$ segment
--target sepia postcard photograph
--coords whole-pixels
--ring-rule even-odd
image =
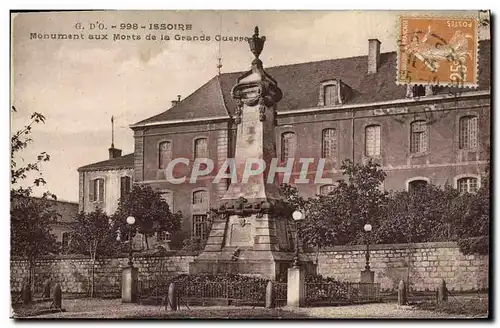
[[[487,10],[420,11],[316,10],[132,10],[10,11],[10,318],[17,321],[51,319],[269,319],[491,319],[491,255],[492,64],[491,13]]]

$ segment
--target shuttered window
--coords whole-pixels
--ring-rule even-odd
[[[338,103],[338,92],[337,85],[328,85],[324,87],[324,102],[325,106],[330,106],[337,105]]]
[[[162,169],[166,168],[168,164],[172,159],[172,143],[169,141],[164,141],[159,144],[159,161],[158,166],[161,170]]]
[[[208,146],[207,139],[205,138],[199,138],[195,140],[194,145],[194,152],[195,158],[208,158]]]
[[[123,198],[128,194],[131,190],[132,185],[131,178],[127,176],[124,176],[120,178],[120,197]]]
[[[91,202],[103,202],[104,200],[104,194],[105,190],[104,183],[104,178],[96,178],[98,179],[91,180],[89,191],[89,198]]]
[[[410,150],[411,153],[419,153],[426,152],[428,148],[428,129],[426,121],[416,121],[411,123]]]
[[[477,147],[478,121],[476,116],[468,116],[460,118],[459,124],[459,149],[473,149]]]
[[[337,131],[334,129],[325,129],[322,133],[322,158],[324,158],[336,160],[337,154]]]
[[[295,133],[291,132],[287,132],[282,134],[281,139],[281,161],[285,161],[289,158],[294,158],[296,150],[296,138]]]
[[[380,156],[381,143],[380,138],[380,125],[370,125],[365,128],[365,152],[366,156],[371,157],[376,157]]]

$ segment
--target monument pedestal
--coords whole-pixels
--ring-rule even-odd
[[[250,70],[239,77],[231,92],[232,97],[236,100],[234,123],[237,127],[233,167],[227,167],[236,174],[231,175],[231,183],[214,211],[219,215],[213,219],[209,236],[204,250],[189,266],[189,274],[206,273],[212,274],[225,273],[255,275],[274,280],[280,275],[286,275],[294,257],[290,231],[287,218],[272,217],[276,210],[277,200],[284,198],[279,189],[280,184],[276,176],[267,176],[271,174],[270,165],[276,157],[276,108],[283,95],[276,80],[266,73],[259,57],[264,45],[265,37],[259,37],[258,27],[249,41],[250,48],[255,57]]]
[[[361,283],[374,283],[374,272],[370,270],[364,269],[366,270],[361,271],[360,280]]]
[[[363,298],[371,299],[376,296],[375,286],[371,284],[375,283],[374,282],[374,271],[368,270],[370,269],[366,269],[362,271],[361,270],[360,283],[360,292]]]
[[[257,275],[267,279],[275,280],[280,276],[287,276],[287,269],[292,266],[294,254],[290,241],[280,223],[266,214],[259,216],[253,214],[246,217],[240,217],[236,215],[232,215],[228,218],[221,217],[215,218],[204,250],[189,266],[189,274],[196,274],[202,273],[211,274],[223,274],[227,273],[234,274]],[[300,258],[307,272],[316,272],[316,267],[309,258],[301,253]]]
[[[138,268],[131,266],[129,266],[122,269],[122,303],[134,303],[137,301],[137,297],[138,291],[137,293],[138,277]]]

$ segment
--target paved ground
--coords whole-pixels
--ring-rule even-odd
[[[328,307],[289,309],[285,307],[271,311],[263,308],[239,307],[193,307],[189,310],[184,308],[180,311],[167,314],[164,307],[132,304],[122,304],[120,300],[80,299],[78,300],[67,300],[62,303],[67,312],[38,315],[30,319],[39,318],[133,318],[137,319],[144,318],[230,318],[256,317],[277,318],[392,318],[468,318],[463,316],[419,310],[407,306],[398,308],[396,303],[384,303]]]

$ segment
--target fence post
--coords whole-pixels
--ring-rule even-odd
[[[165,305],[167,310],[176,311],[177,311],[178,307],[177,306],[177,290],[176,286],[174,282],[172,282],[169,286],[167,298],[167,301]]]
[[[58,283],[57,283],[54,288],[53,295],[53,301],[54,305],[57,309],[61,309],[62,307],[62,294],[61,285]]]
[[[22,299],[23,305],[28,305],[32,300],[31,286],[30,283],[25,283],[23,286],[21,291],[22,295]]]
[[[404,280],[402,280],[399,282],[398,289],[398,306],[405,305],[407,304],[406,285]]]
[[[287,306],[294,307],[303,307],[305,304],[306,293],[305,278],[305,273],[302,267],[292,267],[288,269],[287,296]]]
[[[437,290],[437,303],[439,304],[445,302],[447,302],[448,298],[448,291],[446,285],[446,283],[444,279],[442,279],[438,285]]]
[[[44,284],[43,291],[42,299],[43,298],[50,298],[51,288],[51,283],[50,279],[47,279]]]
[[[270,280],[267,285],[266,290],[265,308],[274,308],[275,304],[275,297],[273,287],[273,282]]]

